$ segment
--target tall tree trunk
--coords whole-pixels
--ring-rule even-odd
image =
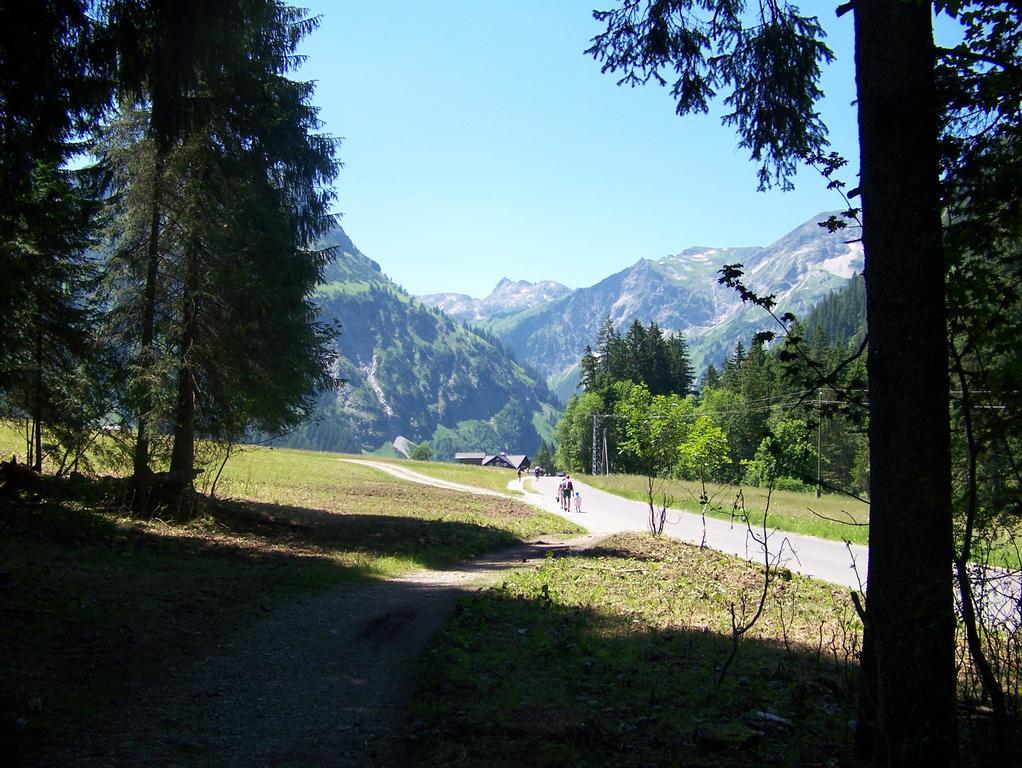
[[[864,246],[866,258],[870,432],[870,555],[868,571],[866,661],[875,660],[875,670],[865,670],[861,725],[875,762],[893,766],[947,766],[956,763],[954,620],[951,565],[953,556],[948,385],[943,255],[938,196],[937,121],[931,12],[929,3],[859,0],[854,4]]]
[[[195,406],[196,388],[192,355],[198,332],[198,304],[199,274],[198,253],[193,243],[187,247],[183,293],[184,321],[181,341],[179,377],[173,448],[171,458],[170,471],[177,481],[182,492],[192,488],[194,477]]]
[[[32,400],[33,441],[34,449],[32,467],[36,472],[42,473],[42,434],[41,427],[43,415],[43,401],[44,397],[42,377],[42,364],[43,342],[42,320],[40,308],[40,291],[36,291],[36,309],[34,319],[34,333],[35,337],[34,354],[34,390]]]
[[[153,344],[155,337],[155,320],[159,271],[159,244],[161,231],[163,196],[164,159],[161,151],[155,165],[146,258],[146,279],[144,297],[140,355],[143,368],[152,365]],[[137,420],[137,434],[133,462],[133,480],[137,490],[136,503],[145,504],[147,480],[150,474],[149,420],[152,403],[151,397],[145,392],[138,407]]]

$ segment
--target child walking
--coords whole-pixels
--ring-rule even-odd
[[[576,513],[582,513],[582,505],[580,492],[576,490],[574,493],[574,499],[575,509]]]

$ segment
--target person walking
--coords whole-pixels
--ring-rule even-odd
[[[571,501],[573,494],[573,484],[569,474],[565,476],[564,489],[562,500],[562,509],[565,511],[570,511],[571,505]]]
[[[582,508],[581,497],[580,492],[576,490],[574,494],[574,499],[575,509],[576,513],[582,513]]]

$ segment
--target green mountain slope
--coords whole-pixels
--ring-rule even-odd
[[[551,300],[487,314],[488,298],[469,307],[477,324],[494,333],[504,344],[547,376],[548,383],[563,400],[574,391],[578,380],[577,365],[586,344],[594,344],[600,327],[608,317],[622,330],[637,319],[644,324],[652,320],[666,331],[684,333],[698,374],[710,363],[719,365],[740,339],[746,342],[754,331],[773,328],[770,320],[759,308],[743,303],[735,292],[716,283],[723,264],[743,263],[748,286],[759,292],[776,294],[778,313],[789,311],[802,317],[825,296],[847,284],[849,278],[862,269],[861,245],[847,242],[849,233],[830,234],[816,224],[830,215],[821,213],[767,246],[732,248],[695,247],[656,260],[640,259],[637,263],[592,285]],[[461,310],[451,301],[452,311],[458,318]]]
[[[401,435],[416,443],[431,439],[440,458],[449,458],[455,450],[482,450],[532,453],[556,416],[555,400],[540,377],[531,375],[494,337],[479,333],[434,308],[423,305],[385,276],[377,263],[360,253],[340,228],[326,241],[339,251],[316,295],[323,322],[341,324],[336,373],[347,380],[346,386],[321,398],[316,421],[284,441],[290,445],[328,450],[357,451],[375,450]]]

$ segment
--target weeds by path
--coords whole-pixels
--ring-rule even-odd
[[[462,601],[458,617],[447,626],[422,667],[413,742],[420,765],[459,764],[489,766],[826,765],[847,753],[856,682],[860,625],[843,591],[787,573],[774,584],[766,615],[744,642],[735,665],[721,689],[716,688],[719,666],[728,654],[729,604],[739,606],[761,587],[761,568],[718,553],[643,535],[622,535],[606,541],[597,549],[548,561],[539,571],[511,574],[501,586]]]

